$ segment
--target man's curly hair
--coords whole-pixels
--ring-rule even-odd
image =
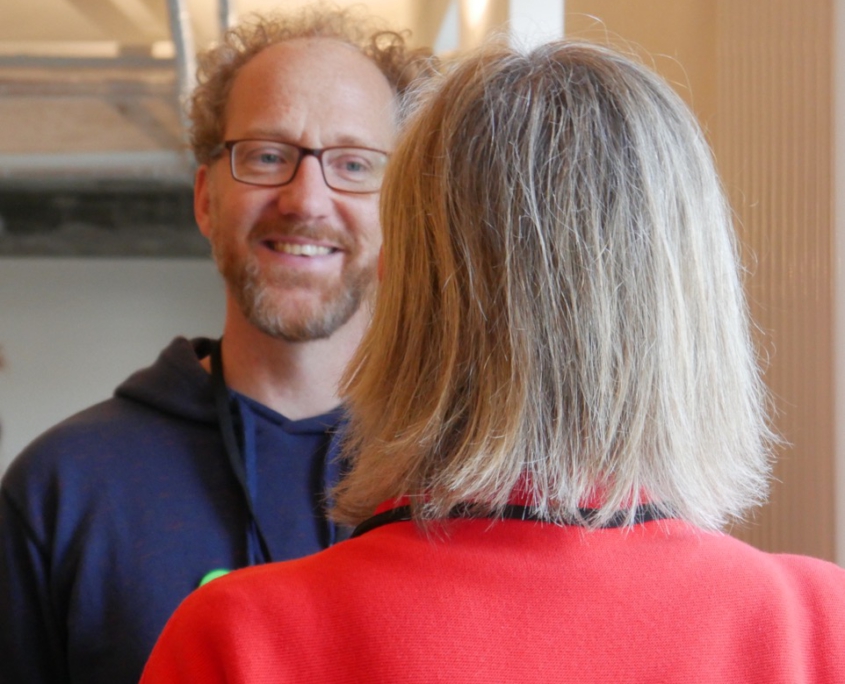
[[[400,99],[406,94],[414,81],[431,70],[433,65],[431,51],[423,48],[410,49],[406,41],[409,32],[396,32],[377,25],[377,20],[353,8],[332,9],[309,7],[296,14],[253,15],[241,24],[228,30],[220,43],[198,56],[197,84],[188,103],[188,113],[191,121],[190,138],[191,147],[199,165],[211,162],[219,152],[225,126],[225,109],[232,85],[241,68],[252,58],[267,47],[298,38],[331,38],[356,47],[380,69]]]

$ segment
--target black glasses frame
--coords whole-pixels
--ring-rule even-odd
[[[218,149],[217,154],[222,154],[223,148],[229,152],[229,167],[233,180],[246,184],[261,187],[282,187],[291,183],[295,180],[303,158],[307,156],[313,156],[318,160],[323,178],[326,186],[335,191],[353,194],[371,194],[380,191],[380,187],[372,190],[353,190],[346,188],[339,188],[330,183],[326,175],[322,157],[324,153],[338,149],[363,150],[380,154],[389,157],[387,152],[373,148],[351,145],[342,145],[323,148],[307,148],[293,143],[255,138],[225,140]],[[232,151],[236,144],[243,142],[265,142],[285,145],[298,150],[298,156],[291,176],[287,181],[280,183],[260,183],[239,178],[235,168],[235,156]]]

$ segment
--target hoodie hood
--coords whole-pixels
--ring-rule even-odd
[[[115,396],[148,405],[160,411],[185,419],[206,423],[217,423],[211,376],[199,363],[199,359],[209,355],[212,347],[216,342],[206,338],[187,339],[183,337],[176,337],[163,351],[152,365],[134,373],[115,390]]]

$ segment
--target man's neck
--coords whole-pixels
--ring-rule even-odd
[[[316,416],[334,409],[339,405],[338,384],[345,367],[358,345],[367,323],[367,311],[360,310],[343,326],[327,339],[293,343],[269,336],[252,326],[240,313],[235,306],[230,304],[227,309],[227,315],[223,338],[222,355],[225,379],[228,387],[256,401],[293,420]],[[201,364],[210,371],[210,360],[204,359]]]

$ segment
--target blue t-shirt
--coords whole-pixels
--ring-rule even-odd
[[[336,532],[325,516],[327,487],[336,482],[338,463],[329,461],[329,448],[342,417],[341,409],[314,417],[293,421],[246,396],[235,394],[243,436],[242,444],[247,480],[258,520],[268,544],[273,561],[317,552],[331,543]],[[283,500],[279,500],[277,483],[285,483]]]

